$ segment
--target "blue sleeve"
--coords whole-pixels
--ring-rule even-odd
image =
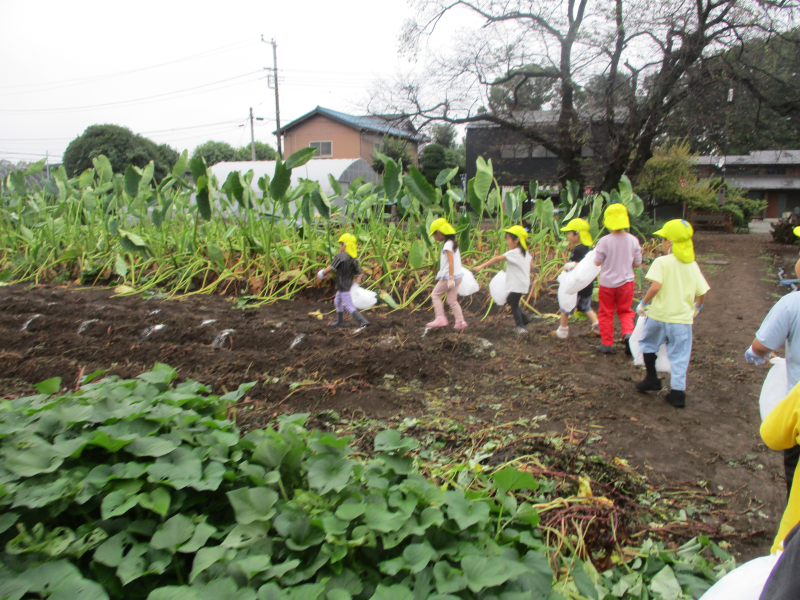
[[[781,347],[787,340],[790,335],[791,319],[791,313],[789,300],[791,296],[786,296],[775,304],[766,317],[756,334],[756,339],[767,348],[774,351]]]

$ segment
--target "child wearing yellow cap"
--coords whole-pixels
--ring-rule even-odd
[[[628,341],[634,329],[634,312],[631,307],[634,297],[635,268],[642,263],[642,255],[641,246],[638,239],[626,231],[630,226],[627,210],[623,204],[617,203],[607,207],[604,214],[604,225],[611,233],[601,238],[597,243],[595,250],[595,264],[602,267],[599,279],[599,306],[598,317],[601,340],[598,350],[605,354],[613,354],[614,326],[614,312],[618,315],[626,353],[631,354]]]
[[[468,327],[458,300],[457,291],[463,277],[463,271],[460,254],[454,228],[443,218],[438,218],[431,223],[430,234],[437,242],[444,242],[440,258],[440,269],[436,276],[437,283],[431,295],[431,300],[434,307],[435,319],[427,324],[428,328],[439,327],[444,327],[449,324],[445,313],[442,297],[447,293],[447,302],[453,312],[455,319],[454,329],[461,330]]]
[[[329,326],[344,327],[344,310],[348,311],[361,326],[366,326],[370,323],[362,316],[352,303],[350,290],[354,282],[358,284],[363,275],[356,257],[357,253],[356,239],[351,233],[345,233],[337,240],[340,244],[339,251],[329,266],[319,271],[317,275],[319,279],[324,279],[326,275],[332,271],[336,270],[336,283],[337,291],[334,299],[337,315],[337,321],[329,324]]]
[[[560,230],[567,233],[567,241],[572,249],[569,261],[563,267],[564,271],[571,271],[588,254],[593,243],[588,222],[581,218],[575,218]],[[599,325],[596,313],[592,310],[591,299],[594,287],[594,280],[587,286],[578,292],[576,310],[583,312],[590,321],[592,333],[599,334]],[[561,311],[560,326],[555,332],[555,336],[559,339],[567,339],[569,335],[569,317],[572,313]]]
[[[638,391],[659,391],[662,386],[656,370],[656,354],[661,345],[666,343],[667,356],[671,366],[671,390],[665,398],[675,408],[685,408],[686,374],[692,349],[692,326],[695,315],[703,306],[704,297],[710,288],[695,260],[692,238],[693,232],[691,225],[683,219],[668,221],[656,234],[662,237],[662,250],[667,254],[654,260],[646,276],[653,283],[637,308],[637,314],[647,316],[640,344],[647,372],[645,379],[636,385]]]
[[[531,322],[532,318],[521,310],[519,304],[522,296],[528,293],[530,286],[531,255],[527,250],[527,241],[528,233],[522,226],[516,225],[504,230],[506,244],[509,249],[505,254],[495,256],[482,264],[475,267],[476,272],[495,263],[506,260],[506,288],[508,292],[507,302],[512,312],[516,326],[516,332],[520,334],[527,333],[525,326]]]

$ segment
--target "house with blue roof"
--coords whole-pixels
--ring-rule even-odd
[[[366,116],[356,116],[318,106],[314,110],[294,120],[282,128],[284,143],[284,152],[287,156],[305,147],[314,147],[318,149],[315,159],[362,159],[371,165],[375,149],[380,150],[385,136],[401,139],[407,142],[407,151],[413,158],[416,165],[420,144],[427,140],[413,126],[407,118],[389,115],[385,116],[370,115]]]

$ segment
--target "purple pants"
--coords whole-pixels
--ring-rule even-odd
[[[352,314],[357,309],[352,305],[351,294],[349,291],[345,292],[341,291],[337,291],[335,297],[334,301],[337,312],[343,312],[343,309],[346,309],[348,313]]]

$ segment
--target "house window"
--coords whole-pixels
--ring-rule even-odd
[[[519,144],[515,145],[505,145],[501,146],[501,158],[527,158],[530,154],[530,146],[526,144]]]
[[[532,155],[533,158],[551,158],[557,156],[551,152],[541,145],[538,145],[533,148]]]
[[[310,142],[309,146],[318,150],[313,157],[326,157],[330,158],[332,155],[332,141],[326,141],[322,142]]]

